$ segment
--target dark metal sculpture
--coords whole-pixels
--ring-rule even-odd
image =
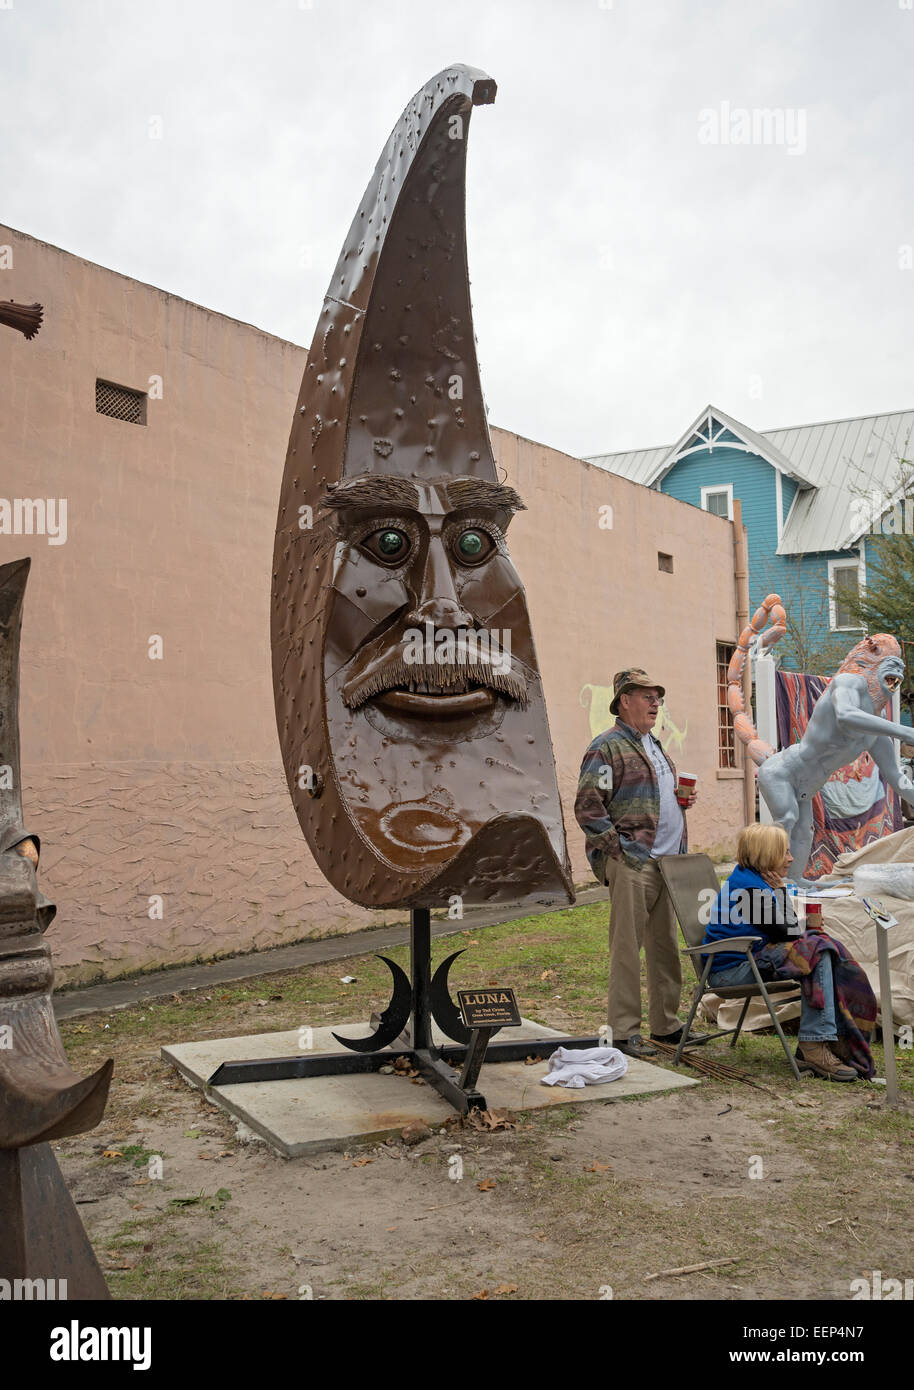
[[[37,333],[41,325],[43,316],[43,306],[37,303],[25,305],[9,301],[0,303],[0,323],[18,330],[24,335],[27,340],[31,340]]]
[[[456,66],[436,75],[409,103],[387,142],[343,247],[319,318],[294,417],[281,493],[273,567],[272,643],[277,722],[284,764],[297,816],[319,866],[342,895],[368,907],[445,905],[457,894],[464,903],[574,900],[551,742],[523,587],[508,554],[504,533],[523,501],[498,480],[478,373],[466,263],[464,170],[472,106],[494,101],[495,81],[477,70]]]
[[[24,559],[0,566],[0,1279],[42,1279],[65,1280],[68,1299],[108,1297],[105,1282],[48,1142],[94,1128],[104,1111],[114,1061],[108,1060],[91,1076],[82,1079],[68,1064],[53,1012],[51,997],[53,974],[49,949],[42,938],[57,909],[38,889],[36,875],[40,844],[22,823],[18,717],[19,650],[23,599],[31,561]]]
[[[471,1038],[446,987],[450,958],[430,976],[430,908],[451,903],[570,903],[574,898],[546,710],[523,587],[508,554],[504,532],[524,502],[498,478],[478,373],[466,262],[464,174],[472,106],[493,102],[496,83],[483,72],[457,65],[438,74],[414,97],[393,129],[349,231],[322,308],[299,395],[283,478],[273,563],[272,614],[273,677],[279,738],[294,808],[319,867],[342,894],[363,906],[411,908],[411,982],[394,964],[395,993],[371,1036],[339,1040],[357,1055],[225,1063],[210,1084],[377,1069],[393,1055],[378,1051],[402,1038],[425,1078],[460,1109],[486,1103],[474,1086],[481,1051],[461,1088],[446,1062],[463,1057]],[[524,1058],[530,1043],[499,1042],[489,1060]],[[431,1040],[431,1017],[460,1046],[435,1050]],[[536,1043],[541,1054],[559,1044],[592,1046],[595,1038]]]

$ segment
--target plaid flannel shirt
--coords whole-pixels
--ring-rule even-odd
[[[624,862],[638,869],[648,860],[654,843],[660,814],[659,784],[651,760],[646,754],[638,732],[617,719],[614,727],[595,738],[584,755],[574,808],[576,818],[585,835],[587,857],[598,882],[606,883],[606,860]],[[680,852],[687,852],[687,831],[683,812],[683,835]],[[664,754],[676,781],[677,775],[672,759]]]

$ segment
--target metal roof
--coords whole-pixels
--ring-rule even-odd
[[[791,554],[845,549],[859,539],[862,532],[858,520],[859,510],[852,505],[860,490],[877,491],[889,498],[897,489],[898,460],[910,456],[910,446],[914,430],[914,409],[766,432],[766,436],[814,480],[816,487],[799,492],[785,524],[778,554]]]
[[[656,474],[657,469],[669,454],[671,446],[665,445],[660,447],[595,456],[588,456],[584,460],[636,482],[644,484]]]
[[[801,482],[784,527],[777,553],[783,555],[847,549],[862,533],[858,520],[860,513],[852,504],[860,490],[881,492],[889,500],[895,495],[899,457],[910,458],[914,439],[914,410],[838,420],[755,433],[711,406],[713,414],[751,444],[755,439],[766,446],[760,453],[776,466],[775,459],[780,457],[788,464],[787,472]],[[681,446],[677,445],[595,456],[586,460],[639,483],[654,486]]]

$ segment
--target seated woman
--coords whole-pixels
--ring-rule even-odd
[[[785,874],[792,861],[787,833],[781,826],[755,824],[743,828],[737,842],[737,867],[722,886],[717,900],[713,903],[704,943],[718,942],[728,937],[757,936],[752,952],[762,979],[795,979],[802,987],[798,1056],[801,1068],[833,1081],[854,1081],[858,1075],[872,1077],[875,1073],[868,1042],[876,1019],[876,1001],[865,975],[840,942],[819,931],[804,932],[786,888]],[[715,952],[707,984],[712,988],[756,983],[745,951]],[[842,1055],[835,1056],[835,1044]]]

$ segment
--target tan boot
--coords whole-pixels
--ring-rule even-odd
[[[832,1053],[826,1042],[799,1041],[799,1055],[801,1070],[810,1070],[815,1074],[829,1080],[841,1082],[850,1082],[857,1079],[857,1071],[844,1063]]]

